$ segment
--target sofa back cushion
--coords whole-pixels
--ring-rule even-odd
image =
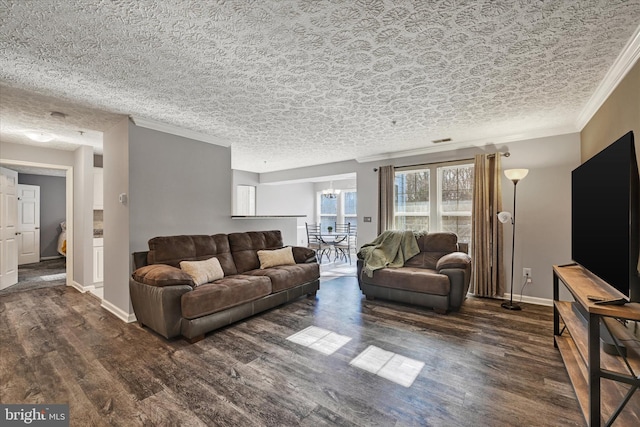
[[[421,252],[405,262],[405,266],[422,268],[435,269],[438,261],[441,257],[449,253],[458,251],[457,236],[455,233],[445,232],[434,232],[422,235],[417,238],[418,245]]]
[[[260,263],[257,253],[258,250],[265,250],[283,248],[283,243],[281,233],[279,230],[268,231],[246,232],[230,233],[228,236],[230,249],[233,256],[238,275],[247,271],[260,268]]]
[[[228,236],[225,234],[217,234],[212,236],[202,235],[187,235],[155,237],[149,240],[149,251],[147,257],[148,264],[165,264],[180,268],[180,261],[198,261],[216,257],[220,263],[226,277],[238,273],[231,253]]]

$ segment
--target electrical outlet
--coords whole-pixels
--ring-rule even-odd
[[[523,277],[531,278],[531,268],[523,268]]]

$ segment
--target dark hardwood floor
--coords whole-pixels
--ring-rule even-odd
[[[364,300],[352,276],[323,281],[316,299],[301,299],[213,333],[192,346],[183,340],[168,341],[136,324],[126,324],[100,308],[98,299],[64,286],[0,295],[0,402],[5,403],[70,403],[71,426],[121,425],[258,426],[549,426],[586,425],[552,337],[552,308],[528,305],[520,313],[501,309],[499,301],[468,298],[460,312],[441,316],[431,311],[385,302]],[[412,386],[407,388],[348,364],[370,344],[426,363]],[[328,356],[285,339],[312,324],[353,338],[344,347]]]

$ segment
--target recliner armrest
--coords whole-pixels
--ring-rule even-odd
[[[132,277],[137,282],[152,286],[160,287],[178,285],[186,285],[194,287],[194,283],[191,277],[184,271],[178,268],[164,264],[152,264],[137,269],[133,272]]]
[[[470,267],[471,263],[471,257],[465,253],[459,252],[452,252],[441,257],[438,261],[436,266],[436,270],[440,271],[444,269],[453,269],[457,268],[462,269],[466,269]]]
[[[304,263],[317,262],[316,256],[316,252],[312,249],[305,247],[296,246],[292,246],[293,255],[296,263],[300,264]]]
[[[184,285],[158,286],[149,285],[139,282],[132,278],[129,286],[131,301],[137,319],[140,324],[148,327],[168,339],[181,335],[182,314],[181,309],[181,301],[182,295],[193,290],[192,286]]]

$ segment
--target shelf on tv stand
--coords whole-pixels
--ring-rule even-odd
[[[623,306],[609,306],[597,305],[587,299],[587,295],[598,295],[613,298],[622,297],[621,293],[579,265],[553,266],[554,306],[554,344],[559,350],[575,391],[583,413],[590,426],[598,426],[608,421],[624,400],[629,388],[640,387],[640,345],[630,332],[615,319],[622,319],[640,321],[640,303],[630,303]],[[602,351],[600,340],[600,322],[605,323],[615,337],[624,341],[627,351],[627,358],[611,355]],[[614,425],[640,425],[640,393],[631,396],[615,420]],[[564,284],[574,298],[575,302],[559,301],[559,283]],[[586,323],[573,309],[573,304],[580,304],[588,316]],[[633,376],[629,371],[628,366],[633,370]],[[603,415],[608,419],[603,421]]]

